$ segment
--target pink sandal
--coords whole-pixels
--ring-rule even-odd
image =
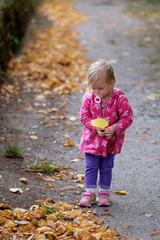
[[[109,206],[110,205],[110,201],[109,198],[110,194],[108,192],[104,191],[100,191],[98,194],[98,206]]]
[[[88,192],[84,192],[82,198],[79,203],[79,205],[85,207],[89,207],[93,204],[96,203],[96,194],[94,193]]]

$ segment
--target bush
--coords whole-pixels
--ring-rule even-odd
[[[38,0],[0,0],[0,54],[0,82],[2,82],[2,77],[6,71],[7,69],[7,63],[14,52],[15,54],[20,45],[21,40],[24,35],[26,27],[32,14],[35,12],[36,7],[38,3]]]

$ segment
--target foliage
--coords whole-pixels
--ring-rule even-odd
[[[28,167],[31,169],[36,170],[40,170],[47,173],[52,173],[59,172],[61,168],[61,167],[54,165],[48,162],[41,162],[43,163],[33,164],[29,165]]]
[[[33,13],[36,7],[38,0],[20,0],[22,1],[16,0],[2,0],[0,6],[0,53],[1,51],[0,58],[0,73],[6,72],[7,68],[7,64],[13,52],[14,54],[18,49],[20,45],[21,40],[24,35],[26,27],[28,23],[28,22],[32,12]],[[0,79],[1,83],[2,79]]]
[[[78,37],[78,33],[72,29],[73,27],[85,20],[84,15],[75,11],[71,2],[64,0],[60,4],[58,0],[44,0],[38,10],[38,14],[50,23],[51,27],[44,27],[33,29],[32,34],[34,36],[18,57],[12,57],[8,65],[8,68],[12,74],[12,75],[17,76],[22,79],[28,84],[33,84],[33,88],[40,85],[40,89],[45,92],[46,95],[52,94],[48,89],[52,89],[60,94],[68,94],[73,91],[80,90],[79,82],[83,79],[86,74],[86,72],[88,61],[82,53],[83,48],[77,43]]]
[[[23,156],[22,152],[19,147],[20,146],[16,146],[18,145],[8,143],[8,145],[5,150],[5,155],[6,157],[15,158],[23,158]]]
[[[58,239],[65,240],[70,239],[85,240],[89,239],[98,240],[106,240],[104,239],[113,240],[119,240],[120,233],[115,230],[108,229],[108,226],[101,226],[104,220],[97,217],[87,209],[87,211],[82,211],[82,209],[78,209],[60,200],[56,202],[50,199],[40,200],[36,201],[38,205],[33,205],[29,210],[17,208],[12,210],[11,207],[4,204],[0,205],[1,210],[0,213],[0,221],[1,225],[0,230],[0,238],[5,239],[24,239],[36,240],[41,239],[45,240],[50,239]]]

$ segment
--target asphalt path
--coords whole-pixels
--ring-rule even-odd
[[[76,29],[80,32],[79,41],[86,49],[84,53],[92,62],[100,58],[109,59],[113,64],[117,80],[116,87],[122,89],[128,98],[132,107],[134,114],[134,122],[127,132],[122,152],[121,154],[116,156],[111,191],[111,198],[112,204],[108,209],[115,217],[105,218],[110,227],[114,227],[119,231],[131,237],[138,238],[142,238],[143,240],[160,239],[160,235],[150,236],[150,234],[160,231],[160,172],[159,168],[160,164],[159,158],[160,154],[160,123],[159,119],[160,113],[159,100],[152,98],[154,90],[159,84],[149,80],[153,78],[154,74],[150,72],[150,67],[147,61],[150,49],[142,48],[135,44],[139,38],[138,34],[143,27],[145,23],[136,18],[131,17],[125,13],[125,1],[84,0],[74,0],[76,9],[88,16],[88,20]],[[122,196],[114,194],[114,190],[124,190],[128,192],[128,195]],[[99,215],[103,211],[98,207],[94,207]],[[85,168],[83,163],[82,172]]]

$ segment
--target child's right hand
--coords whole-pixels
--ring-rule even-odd
[[[100,137],[104,137],[105,135],[105,129],[101,128],[96,127],[98,128],[96,128],[97,133]]]

